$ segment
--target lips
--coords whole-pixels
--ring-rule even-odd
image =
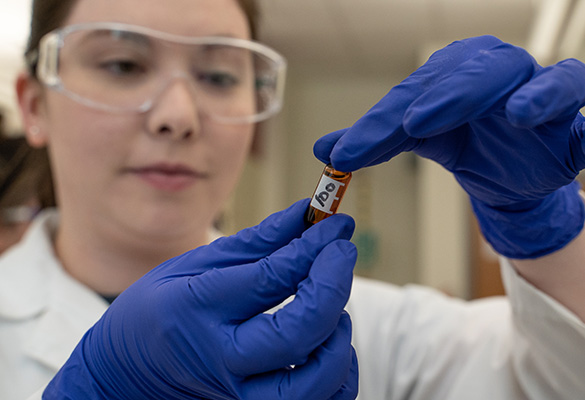
[[[195,170],[187,166],[180,164],[174,164],[160,163],[141,167],[128,169],[129,172],[135,175],[151,186],[158,190],[171,192],[175,192],[183,190],[196,183],[197,181],[206,177],[206,175]]]

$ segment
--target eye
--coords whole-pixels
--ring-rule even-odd
[[[231,73],[219,71],[212,71],[208,72],[203,72],[198,74],[198,80],[211,86],[222,89],[228,89],[233,87],[239,84],[239,79]]]
[[[138,63],[132,60],[127,60],[121,59],[119,60],[113,60],[102,62],[100,66],[102,69],[115,76],[131,76],[138,75],[145,72],[146,69]]]

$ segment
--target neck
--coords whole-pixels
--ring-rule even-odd
[[[110,296],[119,294],[154,267],[171,258],[201,245],[208,243],[208,228],[201,229],[193,234],[168,236],[161,235],[157,236],[124,231],[118,227],[96,226],[91,227],[85,226],[77,227],[63,215],[57,233],[55,245],[57,254],[65,269],[71,276],[91,289],[103,295]]]

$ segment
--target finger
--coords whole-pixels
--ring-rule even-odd
[[[313,147],[313,152],[317,159],[326,164],[328,164],[331,162],[330,158],[330,154],[338,140],[344,135],[347,130],[347,128],[332,132],[318,139],[315,143]]]
[[[278,249],[288,244],[292,240],[301,236],[306,227],[304,220],[304,215],[308,206],[310,199],[303,199],[295,203],[286,209],[271,215],[256,226],[245,229],[232,236],[220,238],[208,245],[198,248],[168,261],[158,268],[157,275],[162,273],[166,276],[193,276],[207,271],[211,268],[221,268],[255,262],[272,253]]]
[[[391,140],[388,141],[388,145],[386,148],[384,142],[379,145],[377,150],[375,149],[369,153],[369,160],[365,163],[355,168],[363,168],[377,165],[388,161],[401,153],[411,151],[417,148],[417,146],[423,141],[420,139],[415,139],[408,136],[404,131],[403,127],[401,127],[392,134]]]
[[[272,315],[264,314],[258,315],[236,327],[233,337],[233,351],[226,356],[230,370],[236,374],[244,375],[274,370],[287,365],[296,365],[305,361],[308,355],[328,338],[338,324],[339,316],[348,300],[352,281],[352,273],[357,257],[357,250],[351,242],[344,240],[338,240],[325,247],[315,260],[307,278],[300,284],[294,300]]]
[[[193,299],[198,304],[203,304],[210,310],[214,309],[223,316],[238,321],[245,320],[274,307],[296,292],[299,283],[306,278],[313,263],[326,246],[340,239],[349,240],[353,233],[355,226],[353,219],[347,215],[337,214],[310,228],[299,238],[267,257],[255,263],[222,269],[215,269],[204,274],[190,278]],[[225,308],[229,304],[229,310]]]
[[[352,361],[349,373],[345,383],[341,387],[335,395],[330,400],[353,400],[356,398],[359,391],[359,372],[357,355],[355,350],[352,346],[351,350],[352,354]]]
[[[344,312],[336,328],[329,338],[311,354],[306,363],[287,370],[280,370],[275,373],[269,373],[248,379],[244,388],[244,393],[239,393],[244,399],[300,399],[354,399],[357,394],[357,359],[355,351],[351,345],[351,321],[348,314]]]
[[[405,151],[409,151],[416,145],[416,141],[405,134],[403,127],[391,119],[397,119],[398,115],[382,115],[384,109],[375,112],[371,110],[372,114],[368,114],[357,122],[342,136],[333,149],[330,156],[332,166],[339,171],[350,172],[386,161]],[[384,117],[386,121],[376,117]],[[383,129],[385,124],[389,129]],[[384,106],[379,104],[381,108]]]
[[[402,146],[397,145],[391,146],[394,151],[389,151],[382,145],[374,147],[374,152],[370,153],[371,158],[368,163],[355,166],[351,166],[351,164],[341,164],[337,161],[333,164],[334,168],[338,168],[338,170],[343,171],[352,172],[359,168],[373,166],[385,162],[404,151],[411,150],[417,143],[411,142]],[[326,164],[332,163],[330,155],[331,152],[339,140],[350,128],[348,128],[332,132],[318,139],[315,143],[313,151],[317,159]],[[407,135],[401,130],[392,137],[394,142],[403,143],[409,139]],[[380,150],[375,155],[375,149]],[[406,148],[407,144],[411,147]]]
[[[256,226],[245,229],[232,236],[221,238],[217,240],[205,249],[204,254],[210,252],[214,267],[233,266],[237,260],[239,263],[253,262],[268,255],[287,244],[292,240],[301,236],[306,228],[304,221],[304,215],[308,206],[308,199],[303,199],[284,210],[273,214]],[[222,254],[220,263],[216,259],[218,254]]]
[[[472,58],[463,63],[455,69],[439,83],[416,99],[409,107],[404,114],[404,128],[410,136],[418,138],[428,138],[451,130],[468,122],[490,114],[494,111],[503,107],[511,94],[533,76],[538,66],[534,59],[524,50],[508,44],[503,43],[498,46],[483,52],[479,52]]]
[[[506,106],[507,118],[518,127],[533,127],[549,121],[572,117],[585,105],[585,64],[575,59],[568,59],[551,66],[544,68],[537,73],[533,79],[528,82],[509,98]]]
[[[501,44],[500,40],[491,36],[482,36],[452,43],[448,46],[434,53],[427,62],[402,82],[396,86],[338,139],[330,153],[329,157],[333,166],[337,169],[348,172],[387,160],[404,151],[410,151],[417,145],[417,141],[405,134],[403,127],[403,120],[404,114],[413,101],[427,91],[431,89],[461,64],[471,58],[475,57],[477,53],[492,48]]]

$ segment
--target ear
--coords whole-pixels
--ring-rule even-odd
[[[44,92],[42,84],[28,74],[28,73],[23,72],[16,78],[16,91],[21,117],[23,122],[23,126],[27,140],[31,146],[39,148],[47,145],[48,141],[48,134],[46,124],[46,118],[45,107],[43,103],[44,97]]]

